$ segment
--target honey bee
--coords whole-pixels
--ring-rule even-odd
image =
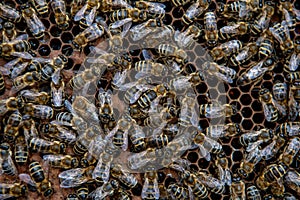
[[[23,75],[18,77],[13,80],[13,90],[18,91],[23,89],[24,88],[29,86],[29,87],[33,86],[38,83],[41,79],[41,75],[37,72],[28,72]]]
[[[176,199],[178,200],[182,199],[187,200],[189,199],[189,193],[188,189],[175,183],[170,184],[167,188],[167,191],[170,195],[172,198],[172,199]]]
[[[298,82],[300,79],[300,72],[296,71],[291,71],[293,72],[288,73],[285,78],[286,78],[286,79],[289,83]]]
[[[66,199],[67,200],[80,200],[79,197],[75,194],[69,194]]]
[[[166,146],[167,146],[167,145],[171,140],[172,142],[173,136],[164,134],[163,132],[161,135],[160,133],[160,135],[148,138],[144,141],[146,142],[148,148],[155,148],[160,149]]]
[[[218,170],[217,172],[218,176],[218,178],[224,186],[225,183],[226,184],[229,186],[230,186],[232,182],[232,178],[230,170],[229,165],[228,159],[227,159],[225,154],[223,150],[221,153],[217,154],[215,162],[215,166],[217,166]],[[222,186],[218,187],[221,188],[222,188]],[[221,189],[220,191],[222,191]]]
[[[85,2],[86,1],[80,0],[72,0],[71,4],[70,5],[71,9],[70,12],[72,17],[74,17],[83,6]]]
[[[82,168],[74,168],[61,172],[58,176],[61,180],[60,188],[71,188],[79,186],[85,183],[93,182],[92,175],[92,173],[95,167],[93,166],[88,166],[90,167]]]
[[[268,142],[274,138],[274,135],[273,130],[264,128],[257,131],[251,131],[247,133],[242,134],[240,138],[240,142],[242,145],[247,147],[249,145],[259,140],[261,140],[265,142]]]
[[[275,130],[276,134],[277,134],[284,138],[296,136],[300,135],[299,134],[300,123],[298,122],[285,122],[287,123],[283,123],[277,126]]]
[[[129,137],[133,145],[134,151],[140,152],[146,149],[145,134],[140,126],[139,126],[135,123],[134,122],[129,132]]]
[[[273,69],[276,63],[274,59],[273,58],[269,58],[267,59],[258,63],[254,64],[248,69],[239,76],[237,80],[237,84],[241,86],[250,84],[251,83],[256,83],[260,81],[265,73]]]
[[[235,105],[223,104],[225,105],[220,105],[220,103],[216,102],[214,102],[210,104],[201,104],[199,107],[200,111],[200,115],[202,115],[208,118],[217,118],[225,116],[226,117],[231,117],[231,116],[236,114],[237,113],[237,109]]]
[[[205,37],[206,41],[209,46],[216,46],[218,41],[218,31],[217,26],[216,17],[214,13],[215,12],[207,12],[204,17],[205,23]],[[219,31],[224,30],[224,26],[223,28]]]
[[[289,92],[288,107],[289,111],[288,115],[288,119],[291,121],[295,121],[299,114],[298,115],[299,109],[299,90],[300,92],[299,81],[291,83],[291,84],[289,88]],[[285,101],[284,103],[286,103]]]
[[[15,25],[11,22],[5,22],[3,26],[2,35],[2,42],[8,42],[13,40],[17,37],[17,33],[15,27]]]
[[[28,26],[30,31],[36,39],[43,39],[45,35],[44,36],[44,32],[46,29],[44,25],[41,20],[37,17],[35,10],[30,6],[31,5],[27,3],[22,5],[21,4],[22,15],[26,22]]]
[[[257,44],[255,43],[248,43],[247,46],[243,47],[237,54],[235,54],[231,57],[229,62],[231,66],[236,66],[240,65],[244,63],[254,56],[257,52],[259,50]]]
[[[16,110],[23,107],[23,103],[22,99],[14,97],[11,97],[7,99],[0,100],[0,116],[3,116],[7,111],[11,111]]]
[[[19,133],[19,126],[22,120],[22,117],[19,111],[20,110],[16,110],[9,116],[7,120],[6,125],[4,128],[4,138],[8,140],[6,141],[12,142],[16,139],[15,138]]]
[[[44,15],[48,14],[48,2],[45,0],[32,0],[30,1],[35,8],[38,13],[43,16],[46,16]]]
[[[181,108],[179,116],[179,124],[182,126],[187,127],[191,125],[195,126],[193,127],[198,127],[198,115],[195,108],[196,104],[195,100],[191,95],[183,98],[181,102]]]
[[[222,150],[222,145],[216,141],[206,136],[205,135],[205,134],[199,131],[194,135],[193,144],[194,142],[193,146],[200,149],[200,155],[204,158],[209,161],[211,158],[210,152],[214,154],[217,154],[221,152]]]
[[[56,141],[51,141],[51,142],[40,138],[36,138],[30,137],[28,139],[28,145],[31,150],[35,152],[45,153],[60,154],[65,152],[66,149],[66,145],[67,144]],[[25,137],[26,139],[26,136]]]
[[[226,137],[230,136],[231,137],[236,135],[240,133],[241,133],[241,129],[239,124],[235,123],[227,123],[229,124],[221,125],[211,125],[205,129],[205,134],[211,138],[213,138],[217,139],[221,137]]]
[[[298,193],[299,193],[300,189],[300,175],[297,171],[291,170],[286,173],[288,174],[286,174],[284,179],[287,186]]]
[[[88,198],[96,199],[100,199],[102,200],[109,196],[112,196],[114,193],[119,187],[119,182],[115,180],[111,180],[110,182],[105,183],[100,187],[99,187],[95,190],[91,192],[88,196]]]
[[[89,189],[87,184],[85,184],[81,185],[76,191],[76,194],[80,200],[88,199],[87,198],[89,193]]]
[[[83,156],[80,161],[80,163],[83,167],[87,167],[95,164],[97,161],[93,155],[94,154],[88,153],[90,152],[85,152]]]
[[[44,119],[51,119],[53,116],[54,111],[53,110],[50,106],[42,105],[35,105],[31,103],[28,103],[24,105],[24,111],[25,113],[37,118]]]
[[[246,187],[244,182],[242,181],[240,177],[236,176],[234,176],[233,181],[230,187],[230,192],[232,200],[233,199],[238,199],[245,200],[246,198],[246,190],[245,192]]]
[[[254,35],[258,35],[267,30],[268,29],[271,18],[273,16],[274,12],[274,7],[270,5],[266,5],[264,9],[260,15],[255,19],[254,23],[250,25],[250,32]]]
[[[25,103],[44,104],[42,105],[47,104],[49,97],[47,93],[45,92],[40,92],[33,90],[23,90],[19,92],[19,95]]]
[[[24,34],[19,36],[13,40],[8,42],[3,42],[0,46],[0,54],[2,57],[9,58],[12,56],[16,56],[20,55],[20,53],[24,52],[28,52],[31,48],[31,46],[29,42],[27,41],[28,35],[26,34]]]
[[[225,184],[220,180],[216,178],[212,177],[212,176],[200,171],[201,172],[196,172],[196,173],[198,176],[199,181],[203,184],[213,192],[217,194],[223,194],[225,191]]]
[[[160,195],[160,193],[158,185],[158,177],[157,172],[156,172],[153,170],[151,170],[151,166],[148,166],[147,169],[146,173],[144,175],[144,180],[145,178],[144,184],[143,186],[141,195],[142,199],[152,200],[157,199],[159,199]]]
[[[220,46],[213,48],[210,52],[210,54],[213,58],[216,61],[220,60],[226,56],[230,56],[233,53],[237,53],[242,48],[242,44],[241,41],[237,40],[232,40],[221,44]]]
[[[23,164],[27,163],[28,157],[28,148],[26,143],[25,138],[24,136],[18,136],[15,141],[15,149],[14,154],[16,163],[20,165],[25,165]]]
[[[281,10],[284,16],[284,20],[286,21],[287,26],[289,29],[289,31],[294,31],[296,26],[296,19],[297,15],[296,14],[295,15],[293,11],[285,9],[286,8],[282,8]]]
[[[233,83],[233,81],[236,77],[236,72],[235,70],[223,65],[218,65],[217,63],[213,62],[206,61],[202,66],[204,70],[207,70],[210,75],[214,75],[218,77],[220,79],[224,81],[229,83]]]
[[[182,18],[182,22],[186,25],[189,25],[193,23],[196,18],[200,16],[200,15],[204,13],[204,11],[208,8],[210,4],[210,0],[199,0],[201,1],[197,1],[190,6],[186,11]],[[178,5],[182,4],[182,1],[176,1],[180,4]],[[185,1],[183,2],[187,2],[189,1]]]
[[[252,185],[248,186],[246,190],[247,198],[247,199],[252,200],[260,200],[261,198],[260,192],[255,185]]]
[[[43,158],[44,161],[49,161],[50,165],[53,167],[55,167],[63,169],[67,169],[74,168],[78,167],[79,163],[77,158],[69,155],[47,155],[43,156]]]
[[[160,44],[157,48],[156,50],[160,55],[161,56],[168,58],[172,58],[178,63],[186,63],[187,61],[188,56],[185,50],[179,48],[173,45],[169,44]]]
[[[97,10],[100,6],[100,1],[98,0],[90,0],[86,1],[84,6],[78,11],[74,17],[74,21],[80,21],[79,24],[81,29],[85,29],[90,26],[91,26],[95,18],[96,12]]]
[[[195,40],[201,36],[204,30],[203,29],[202,25],[198,24],[199,23],[195,23],[190,25],[189,25],[187,29],[183,32],[177,31],[179,30],[175,31],[175,33],[174,38],[180,48],[184,48],[191,47]]]
[[[140,1],[136,1],[138,2],[134,2],[134,4],[133,4],[135,8],[142,10],[146,10],[150,13],[159,14],[163,16],[164,16],[165,10],[165,5],[161,3],[156,2]]]
[[[99,118],[102,124],[106,125],[109,130],[112,130],[115,126],[115,120],[114,116],[112,102],[112,96],[111,98],[112,92],[113,91],[109,90],[106,92],[101,88],[100,88],[98,96],[98,99],[100,103],[99,114]]]
[[[274,45],[273,41],[270,38],[266,37],[262,37],[258,39],[257,43],[259,46],[259,50],[258,55],[260,60],[267,58],[271,56],[274,50]]]
[[[16,9],[9,6],[1,3],[0,8],[0,14],[1,18],[3,18],[7,20],[11,21],[15,23],[20,21],[21,19],[21,15]]]
[[[27,188],[26,186],[19,183],[9,184],[1,183],[0,186],[0,197],[3,199],[10,198],[8,197],[13,197],[17,198],[19,197],[26,196],[27,192]]]
[[[146,150],[139,153],[134,154],[128,157],[128,167],[133,170],[139,169],[145,166],[145,165],[151,161],[154,161],[156,157],[154,149],[146,149]]]
[[[65,55],[61,54],[51,59],[46,61],[47,63],[42,67],[40,72],[41,76],[41,80],[44,81],[48,81],[51,77],[53,82],[57,83],[59,79],[60,70],[63,68],[68,61],[67,57]]]
[[[290,37],[289,32],[288,26],[286,21],[282,21],[281,23],[277,23],[273,26],[269,28],[270,31],[274,37],[280,44],[280,46],[281,50],[287,53],[291,53],[293,51],[294,47],[294,45]]]
[[[66,13],[66,6],[64,1],[62,0],[53,0],[51,3],[51,5],[55,15],[55,21],[58,27],[63,30],[67,29],[69,26],[69,17]]]
[[[249,29],[249,25],[245,22],[239,22],[236,24],[230,25],[222,27],[219,31],[219,36],[221,40],[224,40],[229,39],[237,35],[243,35],[247,33]]]
[[[152,102],[158,97],[165,95],[168,90],[168,89],[164,84],[160,84],[151,89],[150,89],[141,94],[137,100],[137,104],[143,109],[146,109],[150,107],[151,103]]]
[[[132,188],[136,187],[136,186],[138,182],[135,176],[132,174],[122,169],[122,166],[118,164],[114,164],[111,169],[111,173],[112,177],[116,178],[119,182],[121,186],[125,186],[125,188]]]
[[[143,10],[139,10],[138,8],[129,8],[127,9],[122,9],[116,10],[111,13],[109,17],[110,21],[114,23],[115,22],[123,20],[127,21],[128,19],[126,18],[130,18],[130,21],[135,22],[141,22],[146,21],[148,17],[148,13],[147,12]]]
[[[256,185],[262,190],[264,190],[268,188],[271,184],[278,183],[278,181],[282,179],[283,177],[287,172],[288,168],[289,167],[282,163],[278,163],[280,164],[272,164],[266,167],[261,174],[257,179],[256,181]]]
[[[167,67],[164,65],[160,63],[157,63],[149,60],[145,60],[143,61],[139,61],[135,63],[135,69],[138,73],[135,76],[136,79],[144,78],[146,76],[152,76],[150,75],[157,76],[163,76],[167,75]]]
[[[292,163],[295,156],[296,156],[300,149],[300,139],[296,137],[295,137],[291,139],[290,139],[287,145],[286,145],[284,150],[279,157],[279,160],[287,166],[290,166]]]
[[[18,173],[18,171],[12,159],[12,153],[9,144],[5,143],[2,143],[0,147],[0,153],[1,151],[0,160],[0,174],[6,174],[10,176],[16,176]]]
[[[267,88],[260,90],[259,95],[259,99],[262,105],[264,112],[265,117],[267,121],[272,122],[278,121],[277,120],[279,116],[279,113],[277,108],[275,105],[272,94],[271,93]]]
[[[33,186],[35,186],[37,187],[39,192],[42,193],[45,198],[49,197],[53,194],[53,190],[51,182],[45,177],[45,173],[41,165],[36,161],[31,161],[29,168],[30,176],[27,174],[20,174],[19,177],[21,180]]]
[[[298,68],[300,61],[300,54],[293,53],[290,58],[291,59],[287,60],[284,66],[285,71],[290,72],[295,72],[296,75],[297,72],[296,71]]]
[[[51,122],[54,124],[69,126],[76,130],[81,131],[86,130],[87,128],[87,122],[85,121],[80,117],[74,114],[67,112],[61,112],[56,115],[56,121]]]
[[[80,49],[84,47],[90,42],[96,39],[101,37],[104,33],[104,29],[103,26],[96,23],[92,23],[94,24],[89,25],[89,27],[87,28],[79,34],[75,36],[74,41],[73,39],[72,44],[75,48],[76,49]]]
[[[65,95],[64,91],[65,85],[63,81],[61,80],[59,84],[57,86],[52,80],[50,85],[51,89],[51,100],[52,106],[54,110],[62,110],[64,106],[64,101]]]
[[[278,81],[277,80],[273,86],[273,90],[272,88],[273,94],[273,96],[276,101],[280,102],[284,102],[287,100],[287,96],[288,92],[287,89],[287,84],[283,82]]]

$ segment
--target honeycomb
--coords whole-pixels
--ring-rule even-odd
[[[277,80],[284,80],[284,74],[283,67],[285,60],[284,55],[278,55],[281,59],[272,72],[268,72],[263,76],[262,80],[256,84],[252,84],[245,86],[237,86],[236,83],[230,84],[218,81],[210,81],[211,85],[201,84],[197,85],[194,90],[197,94],[198,105],[210,102],[207,96],[208,92],[211,99],[219,99],[226,98],[226,103],[237,106],[238,113],[225,121],[240,124],[244,132],[253,130],[257,130],[262,127],[273,129],[281,122],[275,123],[269,122],[265,119],[263,110],[261,104],[258,99],[258,93],[261,87],[268,88],[271,92],[273,84]],[[62,53],[68,57],[68,62],[61,72],[64,82],[68,83],[72,77],[82,70],[82,66],[83,62],[90,53],[89,47],[97,45],[102,38],[94,42],[90,43],[80,51],[74,50],[71,43],[75,37],[82,31],[79,26],[78,22],[70,20],[68,29],[62,31],[56,25],[55,18],[52,10],[49,5],[49,16],[39,16],[46,28],[45,37],[47,38],[42,42],[34,38],[31,34],[23,21],[16,24],[18,35],[25,32],[30,36],[28,40],[31,44],[31,48],[37,57],[52,58]],[[245,152],[245,148],[240,144],[239,139],[240,135],[230,137],[225,137],[218,140],[222,145],[224,151],[229,162],[230,171],[235,174],[239,167]],[[164,19],[165,25],[172,25],[175,30],[183,31],[184,27],[181,21],[185,11],[188,7],[187,5],[180,7],[173,6],[172,2],[164,2],[166,13]],[[200,156],[199,149],[186,151],[181,157],[191,161],[191,169],[198,170],[203,170],[216,176],[214,162],[208,161]],[[75,193],[74,189],[60,189],[58,175],[62,170],[50,167],[46,172],[50,181],[54,187],[54,193],[50,199],[66,199],[68,194]],[[176,171],[168,168],[164,168],[157,171],[159,185],[166,185],[175,180],[178,176]],[[275,161],[275,159],[271,159],[266,162],[259,162],[248,178],[243,179],[246,185],[255,184],[255,180],[266,166]],[[201,53],[196,44],[189,52],[190,62],[196,65],[208,59],[207,53]],[[133,199],[141,199],[141,193],[143,182],[143,174],[134,174],[139,182],[137,187],[129,191]],[[225,193],[221,195],[211,192],[207,199],[230,199],[230,190],[227,186]],[[6,99],[12,95],[10,90],[12,86],[12,80],[5,76],[5,84],[6,88],[5,92],[0,99]],[[99,83],[94,83],[94,88],[101,87],[107,88],[112,79],[111,75],[107,74]],[[142,59],[142,51],[138,50],[134,51],[128,51],[134,62]],[[220,0],[220,1],[213,0],[210,4],[208,10],[216,12],[219,2],[228,3],[233,1]],[[236,67],[232,67],[237,73],[237,78],[253,63],[248,64]],[[18,199],[44,199],[37,192],[29,191],[29,195]],[[295,31],[290,33],[292,40],[300,36],[300,24],[297,20]],[[30,160],[36,160],[43,163],[43,167],[47,165],[42,159],[39,153],[30,153]],[[12,177],[5,175],[0,175],[0,183],[11,183],[15,182]],[[249,35],[245,35],[237,38],[245,44],[255,39]],[[200,118],[199,122],[200,126],[204,129],[209,126],[209,121],[205,118]],[[219,28],[226,24],[226,19],[218,15],[217,22]],[[196,42],[201,45],[204,49],[211,50],[206,44],[204,39],[202,37]],[[19,173],[28,173],[28,166],[17,166]],[[19,4],[14,1],[6,0],[3,3],[17,8]],[[296,199],[300,199],[300,194],[286,187],[286,191],[294,195]],[[123,42],[129,46],[129,49],[140,49],[140,47],[132,46],[130,41],[125,38]],[[67,99],[70,99],[72,95],[72,89],[66,88]],[[168,199],[166,192],[163,188],[161,191],[161,199]],[[300,2],[295,0],[293,2],[295,9],[300,9]],[[66,0],[67,6],[67,12],[70,13],[70,6],[71,0]],[[297,170],[298,166],[297,160],[290,167]],[[73,155],[72,148],[68,147],[67,153]],[[262,197],[270,191],[260,191]],[[199,23],[204,24],[204,19],[200,16]],[[7,61],[1,58],[1,65],[4,65]],[[219,92],[221,87],[225,87],[224,93]],[[272,20],[280,20],[277,15]],[[92,184],[90,191],[96,187]],[[94,96],[94,94],[87,91],[89,95]],[[1,134],[0,140],[3,141],[3,135]],[[45,91],[50,91],[46,87]]]

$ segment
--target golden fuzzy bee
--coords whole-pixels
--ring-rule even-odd
[[[27,33],[19,36],[13,40],[8,42],[3,42],[0,46],[0,54],[2,57],[6,57],[8,58],[12,56],[16,56],[20,55],[20,53],[24,52],[28,52],[31,48],[31,46],[29,42],[27,41],[28,37]]]
[[[106,92],[101,88],[100,88],[98,96],[99,104],[100,102],[99,114],[99,118],[102,124],[104,124],[105,130],[107,127],[110,131],[111,130],[115,127],[116,124],[114,115],[113,111],[112,100],[112,92],[113,91],[109,90]]]
[[[242,134],[240,138],[240,142],[243,146],[247,146],[259,140],[263,140],[264,142],[268,142],[273,139],[275,135],[273,131],[274,130],[264,128],[257,131],[251,131],[247,133]]]
[[[205,131],[206,135],[212,138],[217,138],[215,139],[222,137],[234,136],[240,133],[241,131],[240,125],[235,123],[227,123],[229,124],[221,125],[211,125],[205,129]]]
[[[208,118],[228,117],[232,117],[231,116],[236,114],[237,112],[237,110],[236,106],[227,104],[221,105],[221,104],[217,102],[214,102],[210,104],[201,104],[199,107],[200,111],[200,115],[202,115]]]
[[[244,63],[253,57],[257,52],[259,50],[258,47],[256,43],[248,43],[247,46],[245,46],[237,53],[230,57],[229,65],[236,66],[240,65]]]
[[[250,68],[245,71],[239,76],[237,80],[237,84],[241,86],[250,84],[251,83],[256,83],[260,81],[265,73],[272,70],[274,67],[276,63],[276,61],[272,58],[268,58],[267,60],[261,61],[250,66]]]
[[[205,37],[206,41],[209,46],[216,46],[218,41],[218,33],[216,17],[214,13],[215,12],[207,12],[204,17],[205,23]],[[220,31],[225,28],[223,26]]]
[[[27,144],[24,136],[18,136],[15,141],[15,147],[14,154],[16,163],[20,165],[25,165],[23,164],[27,163],[28,157],[28,153],[29,155]]]
[[[48,13],[48,4],[47,0],[30,0],[30,1],[35,8],[38,13],[43,16],[47,15]]]
[[[65,169],[75,168],[78,167],[79,163],[77,158],[69,155],[47,155],[43,156],[43,158],[44,161],[49,161],[50,165],[53,167],[55,167]]]
[[[189,198],[189,193],[188,189],[175,183],[171,183],[167,188],[167,191],[173,199],[174,199],[181,200],[179,199],[188,200]]]
[[[29,137],[25,136],[25,138],[28,138],[28,145],[31,150],[35,152],[45,153],[60,154],[65,152],[66,148],[66,145],[67,144],[56,141],[49,141],[39,138]]]
[[[271,93],[268,89],[261,89],[259,93],[259,99],[262,104],[264,112],[265,117],[267,121],[272,122],[276,121],[278,119],[279,115],[279,113],[277,107],[275,105],[272,94]]]
[[[15,27],[15,25],[11,22],[5,22],[3,26],[2,35],[2,42],[8,42],[13,40],[17,37],[17,33]]]
[[[18,77],[13,80],[13,90],[18,91],[24,88],[29,86],[33,86],[38,83],[41,79],[41,77],[40,73],[36,72],[28,72]]]
[[[8,142],[12,142],[16,139],[15,138],[19,133],[19,125],[20,125],[22,120],[22,116],[18,110],[16,110],[8,117],[6,125],[4,129],[4,137]]]
[[[35,10],[27,3],[28,4],[25,4],[21,5],[22,15],[26,22],[28,26],[30,31],[36,39],[43,39],[45,35],[44,33],[46,29],[44,25],[41,20],[37,17]]]
[[[138,73],[135,76],[136,79],[144,78],[146,76],[152,76],[150,75],[158,76],[162,76],[167,75],[167,67],[164,65],[163,64],[154,62],[150,60],[142,60],[144,61],[139,61],[135,63],[135,69]]]
[[[233,181],[230,187],[230,192],[232,200],[233,199],[246,199],[246,188],[245,184],[241,178],[237,176],[233,178]]]
[[[25,185],[18,183],[9,184],[1,183],[0,186],[0,197],[4,199],[11,197],[15,197],[16,198],[20,197],[28,195],[27,194],[27,187]]]
[[[50,197],[53,193],[52,183],[46,178],[44,170],[40,164],[39,163],[39,162],[33,160],[29,165],[29,168],[30,176],[27,174],[20,174],[19,177],[20,179],[26,183],[27,183],[32,186],[37,187],[38,190],[41,194],[42,192],[43,197],[46,198]]]
[[[2,143],[0,146],[0,175],[5,174],[6,174],[10,176],[16,176],[18,173],[18,171],[13,161],[12,156],[12,152],[8,143]]]
[[[131,22],[142,22],[147,20],[148,16],[148,15],[147,11],[141,10],[137,8],[128,8],[126,9],[121,9],[113,11],[110,15],[109,18],[111,22],[115,22],[123,20],[127,21],[128,19],[129,17]]]
[[[63,30],[67,29],[69,26],[69,17],[66,12],[66,8],[65,1],[63,0],[53,0],[51,3],[51,5],[55,15],[55,20],[58,27]]]
[[[247,198],[247,199],[252,200],[257,200],[261,199],[261,195],[260,192],[255,185],[251,185],[249,186],[248,186],[246,190]]]
[[[98,0],[88,0],[84,3],[86,4],[78,11],[74,17],[74,21],[80,21],[79,26],[80,24],[80,28],[84,29],[90,26],[93,22],[96,15],[96,12],[99,7],[100,7],[100,1]]]
[[[190,6],[186,11],[182,18],[182,21],[185,25],[189,25],[193,23],[195,19],[201,15],[209,6],[210,4],[210,0],[199,0],[201,1],[197,1]],[[175,1],[179,3],[179,6],[182,2],[181,0],[180,3],[177,1]],[[186,1],[185,1],[183,2],[188,2]],[[174,0],[173,2],[175,2]]]
[[[94,166],[90,166],[86,168],[75,168],[71,169],[61,172],[58,176],[61,180],[60,188],[71,188],[79,186],[85,183],[93,182],[92,175],[92,173],[95,167]]]
[[[157,172],[156,172],[153,170],[151,170],[151,166],[148,166],[144,175],[144,180],[145,178],[144,184],[143,186],[141,195],[142,199],[152,200],[157,199],[159,199],[160,195],[160,193],[158,185],[158,177]]]
[[[9,6],[1,3],[0,6],[0,16],[5,19],[13,22],[19,22],[21,19],[21,15],[16,9]]]
[[[223,65],[220,65],[214,62],[210,62],[208,61],[204,63],[203,64],[202,66],[204,70],[208,70],[207,71],[210,75],[214,75],[218,77],[220,79],[224,81],[229,83],[233,83],[233,81],[236,77],[236,72],[235,70]]]
[[[104,29],[102,25],[95,23],[94,23],[90,25],[86,29],[77,35],[75,37],[73,41],[72,40],[72,44],[75,48],[76,49],[80,49],[84,47],[90,42],[99,38],[104,34]]]
[[[242,44],[241,41],[237,40],[232,40],[221,44],[220,46],[216,47],[213,48],[210,52],[210,54],[213,58],[216,61],[220,60],[226,56],[230,56],[231,54],[236,53],[242,48]]]
[[[23,107],[23,103],[22,99],[14,97],[11,97],[7,99],[0,100],[0,116],[3,116],[7,111],[11,111],[16,110]]]
[[[237,35],[243,35],[247,33],[249,29],[248,26],[250,25],[245,22],[238,22],[237,24],[225,26],[221,28],[220,28],[219,32],[219,36],[221,40],[224,40],[229,39]]]
[[[125,188],[134,188],[137,184],[138,182],[135,176],[132,174],[124,170],[120,164],[114,164],[111,169],[111,173],[112,177],[116,178],[119,182],[121,186],[125,186]]]

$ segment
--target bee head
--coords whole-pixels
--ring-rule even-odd
[[[43,194],[44,197],[50,197],[53,193],[53,189],[52,188],[48,188]]]

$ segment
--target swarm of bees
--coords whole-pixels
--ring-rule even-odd
[[[256,199],[300,199],[300,70],[300,9],[299,2],[290,0],[234,0],[230,1],[204,0],[38,0],[7,0],[0,3],[0,148],[0,199],[65,199],[69,200],[102,199],[188,200],[197,199]]]

